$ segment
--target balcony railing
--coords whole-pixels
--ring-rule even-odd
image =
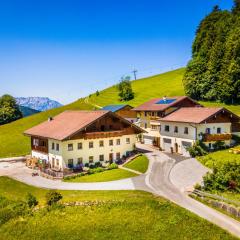
[[[125,129],[123,130],[108,131],[96,132],[91,132],[85,133],[83,137],[86,139],[91,139],[102,138],[119,137],[125,135],[132,134],[132,129]]]
[[[160,117],[156,116],[152,116],[151,115],[150,120],[157,121],[161,119]]]
[[[204,134],[203,137],[203,141],[205,142],[218,141],[222,141],[231,140],[232,138],[232,134],[228,133],[223,133],[221,134]]]

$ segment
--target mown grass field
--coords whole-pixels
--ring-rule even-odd
[[[124,163],[124,167],[132,169],[142,173],[145,173],[147,171],[149,162],[148,158],[145,155],[141,155],[137,157],[131,161],[125,164]]]
[[[95,200],[102,201],[106,201],[101,204],[93,206],[75,206],[49,210],[45,208],[37,211],[32,214],[14,218],[1,225],[0,230],[0,239],[8,240],[53,239],[57,240],[68,239],[70,240],[85,239],[165,239],[163,240],[174,239],[178,240],[185,239],[224,240],[236,239],[225,231],[214,225],[162,198],[156,197],[149,193],[138,191],[60,191],[63,195],[63,201],[91,201]],[[14,196],[14,200],[23,200],[28,191],[36,195],[41,202],[44,202],[44,195],[47,190],[39,189],[22,184],[4,177],[0,177],[0,195],[6,197],[10,197]],[[2,208],[0,206],[0,213],[5,214],[1,212]],[[0,218],[5,216],[0,214]],[[9,191],[3,191],[4,188]]]
[[[0,126],[0,157],[18,156],[30,153],[30,143],[28,138],[22,135],[25,130],[37,124],[47,120],[48,116],[53,116],[65,110],[72,109],[82,110],[95,108],[90,104],[84,102],[84,99],[79,99],[71,104],[55,109],[37,114],[14,122],[6,125]],[[182,78],[186,68],[182,68],[176,70],[150,77],[133,81],[132,86],[135,93],[135,99],[125,103],[135,106],[139,105],[153,98],[165,96],[175,96],[184,95],[184,91],[182,83]],[[102,91],[100,91],[100,95],[92,94],[90,98],[88,98],[88,102],[97,105],[103,106],[109,104],[115,104],[119,103],[117,87],[113,86]],[[240,106],[234,105],[229,105],[227,106],[223,104],[211,102],[204,102],[203,105],[210,106],[225,106],[240,116]]]
[[[109,170],[102,172],[84,176],[73,178],[68,180],[64,180],[64,181],[69,182],[104,182],[118,180],[126,178],[129,178],[137,176],[138,175],[134,173],[126,170],[120,169],[111,169],[113,170]]]

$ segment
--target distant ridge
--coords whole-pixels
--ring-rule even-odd
[[[34,109],[24,106],[19,105],[19,108],[23,115],[23,117],[31,116],[32,115],[41,112],[39,111]]]
[[[55,108],[60,107],[63,105],[54,100],[50,99],[47,97],[17,97],[16,100],[18,105],[30,108],[36,110],[40,111],[44,111]]]

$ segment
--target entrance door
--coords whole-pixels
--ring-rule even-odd
[[[178,143],[175,143],[175,152],[178,153]]]
[[[109,156],[109,162],[112,163],[113,161],[113,153],[110,153]]]

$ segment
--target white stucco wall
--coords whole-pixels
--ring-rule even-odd
[[[107,138],[99,139],[86,140],[82,139],[65,141],[61,142],[53,140],[49,140],[49,158],[51,163],[52,158],[59,160],[59,167],[63,169],[67,166],[69,159],[73,159],[74,166],[77,164],[78,158],[82,158],[84,164],[89,162],[89,156],[93,156],[95,162],[99,162],[99,155],[104,155],[104,162],[109,160],[109,154],[113,152],[113,159],[116,160],[116,153],[120,153],[120,157],[125,156],[128,151],[132,151],[137,140],[137,135],[127,135],[120,137]],[[51,150],[52,142],[54,142],[56,148],[56,143],[59,143],[59,151]],[[73,151],[68,151],[68,144],[73,144]],[[99,143],[102,139],[104,142],[104,146],[102,147],[99,146]],[[113,146],[109,146],[109,141],[111,138],[113,141]],[[93,148],[89,148],[89,142],[93,142]],[[82,143],[82,149],[78,149],[78,143]],[[126,138],[130,138],[130,142],[128,145],[126,142]],[[117,139],[120,139],[120,145],[116,145]]]
[[[160,143],[162,148],[164,149],[164,138],[171,139],[171,146],[175,153],[176,147],[175,143],[176,144],[178,144],[178,153],[182,154],[186,152],[183,145],[183,142],[186,142],[192,145],[196,140],[196,139],[200,139],[199,133],[205,133],[207,128],[211,128],[210,129],[211,134],[217,134],[217,127],[221,128],[221,133],[231,133],[231,123],[215,123],[191,124],[187,123],[167,122],[162,122],[161,125],[161,129],[160,136],[161,134],[161,139]],[[188,126],[188,134],[184,134],[184,128]],[[165,125],[169,125],[169,132],[165,131]],[[178,128],[178,133],[174,133],[174,129],[176,125]],[[226,145],[230,145],[230,140],[225,140],[227,141],[224,141]],[[208,142],[207,141],[206,145],[209,146],[209,143],[211,144],[215,142]]]

